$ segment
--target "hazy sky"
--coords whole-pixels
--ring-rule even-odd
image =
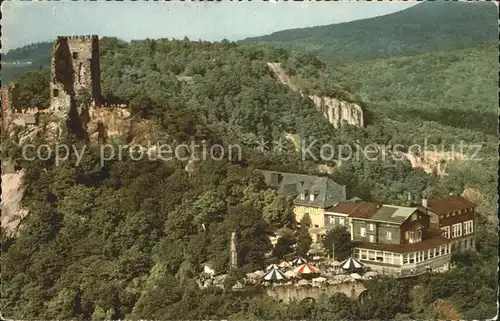
[[[215,41],[225,39],[238,40],[251,36],[265,35],[280,30],[331,24],[377,16],[405,9],[416,4],[415,2],[302,2],[265,2],[261,1],[243,2],[224,1],[220,2],[182,2],[178,1],[164,2],[127,2],[104,1],[90,2],[65,0],[56,2],[52,1],[34,1],[24,2],[17,0],[2,3],[2,52],[31,43],[52,40],[59,35],[97,34],[101,36],[115,36],[124,40],[151,38],[174,38],[181,39],[186,36],[192,40],[201,40]]]

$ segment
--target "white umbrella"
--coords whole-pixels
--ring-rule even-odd
[[[307,280],[301,279],[303,280],[300,280],[297,284],[300,286],[309,285],[309,282]]]
[[[322,283],[326,281],[327,279],[323,277],[316,277],[318,278],[314,278],[311,280],[315,283]]]
[[[292,264],[286,261],[281,261],[283,262],[280,262],[278,266],[282,268],[288,268],[292,266]]]
[[[284,273],[286,277],[291,278],[293,278],[297,276],[297,274],[292,270],[288,270],[290,271],[287,271]]]
[[[280,268],[275,264],[272,264],[266,267],[266,272],[267,272],[273,269],[277,269],[276,270]]]
[[[362,278],[361,275],[360,275],[356,273],[352,273],[351,275],[350,273],[350,277],[353,279],[358,280],[356,279],[360,279]]]
[[[330,264],[335,267],[340,265],[340,262],[335,260],[330,263]]]
[[[371,271],[367,272],[363,275],[366,277],[373,277],[378,276],[379,273],[375,271]]]
[[[262,275],[266,275],[264,274],[266,273],[261,270],[256,270],[258,271],[254,271],[253,274],[259,277],[264,276]]]
[[[349,278],[347,275],[343,274],[338,274],[340,275],[336,275],[332,278],[339,281],[343,281]]]

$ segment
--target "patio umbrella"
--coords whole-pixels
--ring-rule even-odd
[[[326,281],[327,279],[323,277],[316,277],[318,278],[314,278],[313,277],[312,282],[317,283],[322,283]]]
[[[330,263],[330,264],[335,267],[340,265],[340,262],[335,260]]]
[[[350,277],[356,280],[359,279],[363,278],[361,277],[362,276],[356,273],[352,273],[351,275],[350,273]]]
[[[299,286],[308,285],[309,285],[309,282],[306,280],[301,280],[297,283]]]
[[[274,264],[270,264],[270,265],[266,267],[266,272],[270,271],[270,270],[274,269],[278,270],[279,269],[278,265]]]
[[[378,276],[379,273],[375,271],[371,271],[367,272],[363,275],[366,277],[373,277]]]
[[[276,269],[271,269],[268,273],[264,275],[263,279],[267,281],[278,281],[285,280],[286,278],[286,276],[280,271]]]
[[[300,275],[310,274],[319,273],[319,269],[307,263],[306,263],[304,264],[303,264],[296,269],[295,272]]]
[[[335,280],[340,281],[344,281],[348,279],[349,278],[348,276],[344,274],[339,274],[341,275],[336,275],[332,278]]]
[[[292,264],[295,265],[299,265],[303,264],[308,263],[306,259],[305,261],[305,259],[301,257],[298,257],[292,261]]]
[[[288,268],[292,266],[291,263],[290,263],[287,261],[283,261],[281,262],[280,262],[278,266],[282,268]]]
[[[340,267],[345,270],[354,270],[362,268],[364,266],[362,263],[355,259],[351,257],[348,258],[340,263]]]

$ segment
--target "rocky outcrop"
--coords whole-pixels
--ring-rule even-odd
[[[355,126],[360,127],[364,126],[363,110],[359,105],[341,100],[337,98],[329,97],[322,97],[314,95],[306,95],[312,100],[318,111],[320,111],[329,122],[336,128],[340,128],[345,123]],[[294,91],[299,92],[302,96],[306,96],[302,92],[293,82],[289,76],[288,77],[282,68],[280,63],[268,63],[268,67],[279,81]]]
[[[460,153],[440,152],[428,151],[424,151],[421,155],[417,155],[410,153],[405,153],[404,155],[410,162],[413,168],[419,168],[423,169],[427,173],[433,173],[434,171],[440,176],[446,176],[446,171],[447,165],[455,161],[464,159],[466,156]]]
[[[22,220],[29,212],[25,209],[21,208],[21,201],[23,196],[22,183],[22,178],[24,171],[3,174],[1,183],[2,191],[1,207],[2,215],[1,219],[2,227],[7,234],[14,234],[18,228]]]
[[[313,95],[309,97],[314,103],[319,111],[323,113],[324,117],[336,128],[340,128],[343,124],[344,121],[351,125],[359,127],[364,127],[363,116],[363,112],[360,106],[354,103],[349,103],[335,98],[327,97],[321,97]]]

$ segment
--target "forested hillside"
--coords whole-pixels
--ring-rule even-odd
[[[263,42],[267,44],[278,45],[298,50],[312,50],[334,62],[349,60],[368,59],[401,55],[408,55],[433,51],[443,51],[461,48],[497,39],[497,28],[498,10],[492,2],[428,1],[392,14],[366,19],[331,25],[281,31],[265,36],[249,38],[242,42]]]
[[[6,54],[2,54],[2,62],[10,62],[18,60],[25,61],[31,61],[32,64],[27,66],[22,66],[2,65],[2,69],[0,71],[2,83],[7,83],[18,78],[26,72],[35,71],[40,69],[49,68],[50,64],[50,53],[52,49],[52,42],[44,42],[42,43],[32,44],[19,48],[8,51]]]
[[[351,62],[347,61],[328,65],[317,81],[296,77],[302,88],[322,90],[318,83],[324,82],[328,88],[336,88],[337,92],[353,93],[379,115],[403,121],[419,119],[439,122],[444,125],[476,130],[491,134],[496,133],[498,120],[496,119],[498,102],[496,85],[498,81],[498,45],[494,41],[464,49],[433,52],[411,56],[398,57]],[[294,65],[288,65],[289,73],[294,73]]]
[[[21,319],[216,319],[249,320],[315,319],[320,320],[351,319],[422,319],[445,318],[435,302],[445,300],[463,319],[492,317],[496,310],[496,231],[493,225],[497,158],[497,136],[420,119],[393,120],[377,114],[377,105],[363,107],[373,112],[373,118],[366,128],[346,127],[335,131],[310,102],[274,79],[266,67],[268,61],[281,61],[310,90],[357,99],[356,95],[341,91],[323,76],[330,71],[315,55],[290,55],[287,51],[259,46],[239,46],[234,43],[218,43],[158,40],[145,40],[128,43],[111,38],[101,40],[101,60],[103,92],[107,101],[129,103],[134,115],[149,119],[160,126],[165,143],[205,142],[209,145],[239,143],[243,148],[242,159],[195,162],[190,173],[185,170],[186,161],[134,161],[131,157],[115,158],[100,166],[99,146],[91,148],[77,167],[75,153],[64,165],[56,166],[53,158],[25,163],[24,185],[26,190],[23,202],[30,212],[18,237],[2,235],[2,314]],[[441,177],[412,168],[408,161],[399,161],[390,157],[377,159],[353,158],[338,163],[334,160],[322,162],[336,168],[331,178],[348,187],[348,195],[407,206],[407,193],[439,197],[471,188],[480,193],[477,252],[452,257],[457,268],[446,273],[403,282],[387,279],[366,284],[371,295],[362,305],[342,295],[322,298],[314,303],[304,302],[279,303],[250,293],[228,291],[245,272],[260,269],[289,251],[292,243],[309,244],[304,234],[293,234],[280,251],[273,251],[270,259],[265,255],[272,250],[268,235],[290,221],[290,201],[265,186],[255,168],[314,173],[319,163],[310,158],[303,162],[290,141],[288,152],[258,151],[257,140],[285,140],[286,133],[293,133],[304,139],[333,144],[385,145],[422,143],[425,138],[448,147],[462,140],[469,143],[482,142],[481,162],[465,162],[450,166],[447,176]],[[220,270],[230,272],[224,290],[216,288],[199,289],[193,277],[201,270],[200,264],[209,260]],[[37,90],[44,81],[48,85],[48,74],[41,71],[22,77],[20,86],[33,89],[29,99],[46,99],[47,92]],[[230,233],[235,231],[241,237],[237,270],[228,270]],[[20,148],[3,140],[3,150],[12,158],[20,157]],[[80,147],[83,143],[69,136],[62,141]]]

